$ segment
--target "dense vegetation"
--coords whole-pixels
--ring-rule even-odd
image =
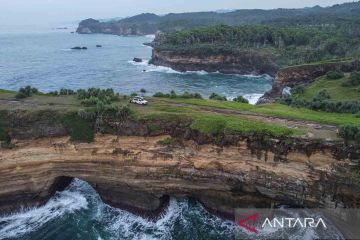
[[[339,130],[339,135],[342,137],[346,140],[351,140],[355,141],[360,142],[360,128],[359,126],[349,125],[342,125]]]
[[[212,93],[209,97],[209,99],[214,100],[223,101],[227,101],[227,98],[224,96],[220,95],[216,93]]]
[[[129,29],[135,34],[140,31],[146,34],[151,34],[158,30],[169,32],[193,29],[196,28],[224,24],[232,26],[241,25],[246,25],[262,24],[286,26],[331,26],[333,27],[344,26],[351,30],[357,29],[359,23],[360,9],[360,2],[351,2],[324,8],[317,6],[312,8],[292,9],[283,9],[261,10],[257,9],[251,10],[242,10],[218,12],[202,12],[169,14],[162,16],[154,15],[156,14],[146,13],[119,20],[111,21],[97,21],[92,19],[84,20],[80,25],[88,28],[95,32],[101,32],[105,29],[112,29],[115,33],[118,28]]]
[[[197,93],[190,93],[186,91],[182,94],[180,95],[176,94],[176,92],[172,90],[170,93],[166,93],[158,92],[153,95],[153,97],[162,98],[179,98],[188,99],[192,98],[197,99],[202,99],[202,98],[201,94]]]
[[[0,144],[0,148],[4,146],[2,145],[4,144],[4,145],[9,145],[11,142],[11,138],[9,134],[6,129],[5,125],[2,119],[0,119]],[[3,144],[2,143],[1,145],[1,141],[3,143]]]
[[[94,138],[94,129],[92,126],[91,121],[83,119],[75,113],[69,113],[61,120],[68,131],[68,132],[71,138],[70,139],[71,141],[80,142],[92,142]]]
[[[21,99],[29,97],[33,95],[34,94],[35,94],[39,93],[38,89],[32,87],[28,85],[29,86],[23,87],[25,88],[20,88],[16,95],[17,100],[18,99]]]
[[[111,89],[104,89],[94,88],[90,88],[86,90],[80,88],[77,92],[77,98],[82,101],[81,102],[82,104],[90,106],[91,105],[95,105],[99,103],[100,102],[105,104],[109,104],[113,101],[117,100],[119,95],[114,93],[114,90],[110,88]]]
[[[356,87],[360,74],[356,72],[351,73],[349,77],[345,77],[344,73],[337,71],[331,71],[324,76],[317,79],[312,83],[306,86],[300,85],[295,87],[291,90],[292,94],[291,96],[284,96],[279,102],[294,107],[305,107],[314,110],[330,112],[345,113],[356,113],[360,112],[360,87]]]
[[[60,91],[53,91],[49,92],[49,95],[58,96],[74,95],[77,93],[71,89],[69,89],[61,88]]]
[[[343,85],[343,86],[348,87],[352,87],[359,86],[360,84],[360,72],[352,72],[350,76],[348,81],[346,81]]]
[[[249,101],[242,96],[239,96],[233,99],[234,102],[244,103],[247,103],[248,105]]]
[[[219,25],[212,27],[208,27],[185,31],[169,33],[155,43],[154,47],[160,51],[173,51],[183,54],[199,54],[203,55],[220,54],[238,54],[247,51],[261,53],[274,59],[279,65],[286,66],[336,58],[337,59],[357,57],[360,55],[360,28],[350,32],[346,29],[320,26],[281,26],[255,25],[233,26]]]

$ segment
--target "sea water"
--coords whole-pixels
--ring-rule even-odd
[[[139,37],[135,36],[125,37],[110,35],[87,35],[71,34],[69,30],[48,30],[50,31],[27,32],[0,32],[0,88],[13,90],[17,90],[21,87],[28,85],[35,87],[44,92],[59,90],[61,88],[75,89],[92,87],[107,88],[112,88],[117,92],[128,95],[134,92],[139,92],[141,88],[145,88],[150,96],[159,91],[166,92],[173,90],[178,93],[189,92],[197,92],[207,97],[214,92],[225,96],[230,99],[242,95],[249,99],[251,103],[255,103],[262,94],[271,88],[271,79],[268,75],[258,76],[227,75],[218,73],[209,73],[202,71],[181,73],[166,67],[149,65],[148,61],[151,57],[151,48],[142,44],[153,40],[153,36]],[[70,50],[76,46],[86,46],[88,50]],[[134,57],[142,58],[145,62],[137,63],[132,61]],[[97,49],[98,44],[103,46]]]

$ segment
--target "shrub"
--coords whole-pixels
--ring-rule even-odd
[[[352,72],[350,75],[349,80],[347,80],[344,84],[343,82],[343,86],[348,87],[360,85],[360,72]]]
[[[50,91],[48,94],[52,96],[58,96],[59,95],[58,91]]]
[[[160,92],[155,93],[153,96],[153,97],[166,98],[174,98],[193,99],[202,99],[202,98],[201,94],[197,93],[190,93],[186,91],[181,95],[178,95],[174,92],[176,91],[171,91],[171,92],[169,95],[167,92],[167,94]]]
[[[356,117],[359,118],[360,118],[360,111],[356,113]]]
[[[360,128],[359,126],[349,125],[341,125],[339,129],[339,135],[346,140],[353,140],[359,142],[360,142]]]
[[[170,93],[170,98],[176,98],[177,96],[177,95],[173,89]]]
[[[141,87],[140,91],[143,95],[144,94],[147,92],[146,89],[142,88]]]
[[[202,95],[199,93],[192,93],[190,94],[191,98],[198,99],[203,99]]]
[[[168,138],[158,141],[158,144],[163,145],[171,145],[174,141],[174,139],[170,137],[166,137]]]
[[[109,88],[109,89],[89,88],[88,90],[80,89],[77,92],[77,97],[80,101],[81,99],[82,104],[89,105],[95,105],[99,102],[103,102],[105,104],[109,104],[113,101],[117,100],[119,98],[118,94],[114,93],[113,89]]]
[[[165,98],[169,98],[170,96],[170,94],[165,94],[161,92],[158,92],[154,94],[153,97]]]
[[[96,113],[93,111],[87,111],[83,109],[79,109],[81,110],[78,110],[78,116],[83,119],[86,120],[94,120],[96,117]]]
[[[238,97],[233,99],[234,102],[245,103],[247,103],[248,105],[249,101],[242,96],[238,96]]]
[[[72,95],[77,94],[72,90],[70,89],[66,89],[62,88],[61,90],[60,88],[59,95]]]
[[[147,128],[148,132],[158,132],[162,130],[162,127],[160,125],[156,124],[150,124],[146,126],[148,127]]]
[[[329,79],[339,79],[344,77],[344,73],[340,71],[330,71],[326,73],[326,77]]]
[[[133,97],[137,96],[138,94],[136,92],[132,92],[130,96]]]
[[[330,94],[326,91],[328,90],[321,90],[318,94],[318,95],[313,98],[313,101],[321,101],[326,100],[331,98]]]
[[[82,104],[87,106],[96,105],[100,102],[101,102],[103,101],[98,98],[93,96],[89,97],[91,98],[87,98],[81,101]]]
[[[203,133],[211,134],[214,135],[218,135],[223,133],[225,129],[226,125],[226,121],[224,119],[220,118],[212,117],[208,117],[210,118],[201,118],[197,119],[192,123],[191,128],[199,131]]]
[[[11,142],[11,138],[7,131],[6,130],[3,123],[0,120],[0,142],[4,142],[6,144],[10,144]]]
[[[223,101],[227,101],[226,97],[224,96],[219,95],[216,93],[212,93],[209,98],[209,99]]]
[[[21,92],[18,92],[15,96],[16,99],[21,99],[29,97],[25,94]]]
[[[23,87],[25,88],[20,88],[15,97],[18,99],[26,98],[32,96],[34,94],[35,94],[39,93],[38,89],[34,88],[32,88],[32,87],[28,85],[29,86]]]
[[[294,94],[303,94],[305,91],[305,87],[302,85],[298,85],[291,89],[291,93]]]
[[[326,112],[349,113],[356,113],[360,111],[360,102],[356,101],[343,101],[333,102],[328,100],[327,97],[326,93],[322,93],[317,96],[311,101],[307,101],[303,99],[300,99],[294,96],[290,96],[281,98],[279,101],[279,103],[287,105],[294,107],[302,107],[314,110],[326,111]]]
[[[72,141],[79,142],[92,142],[94,139],[94,131],[92,126],[93,122],[86,120],[82,118],[76,113],[70,113],[65,116],[62,121],[64,125],[70,136],[70,140]]]

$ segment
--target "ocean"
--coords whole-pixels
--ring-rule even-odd
[[[218,73],[208,73],[203,71],[182,73],[165,67],[149,65],[148,61],[151,57],[151,48],[142,44],[153,41],[153,36],[135,37],[123,37],[111,35],[87,35],[71,34],[69,30],[53,30],[49,31],[27,32],[0,32],[0,88],[15,90],[27,85],[35,87],[44,92],[54,91],[63,88],[76,89],[89,87],[112,88],[117,92],[128,95],[134,92],[139,92],[141,88],[145,88],[150,96],[159,91],[166,92],[173,90],[180,94],[185,91],[201,93],[206,98],[214,92],[232,98],[243,95],[253,103],[266,91],[271,88],[271,79],[268,75],[260,76],[226,75]],[[70,50],[76,46],[86,46],[89,50]],[[145,62],[137,63],[132,61],[134,57],[142,58]],[[103,46],[97,49],[98,44]]]

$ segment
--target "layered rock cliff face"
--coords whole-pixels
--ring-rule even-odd
[[[189,196],[197,199],[213,212],[232,217],[234,208],[248,206],[268,206],[278,203],[303,206],[360,207],[360,183],[358,163],[360,154],[359,146],[347,146],[342,143],[320,142],[298,139],[286,140],[236,135],[208,136],[188,128],[187,124],[161,123],[165,126],[163,130],[150,134],[146,127],[142,127],[136,122],[128,122],[122,135],[134,134],[139,136],[121,136],[97,134],[94,143],[71,143],[68,136],[62,136],[62,127],[53,125],[50,120],[48,124],[36,124],[38,118],[31,124],[36,131],[42,133],[34,138],[30,135],[18,135],[19,129],[26,129],[30,122],[16,122],[17,130],[10,130],[15,147],[11,149],[0,149],[0,211],[3,213],[16,210],[22,205],[27,206],[44,203],[56,190],[60,190],[67,186],[72,178],[79,178],[88,182],[96,189],[104,201],[112,205],[143,214],[150,214],[161,210],[169,196]],[[168,137],[167,133],[178,139],[175,143],[164,146],[158,141]],[[15,140],[16,135],[23,140]]]
[[[266,103],[273,102],[276,98],[281,96],[282,92],[285,87],[289,87],[291,88],[297,85],[310,83],[319,77],[325,75],[328,71],[332,71],[337,70],[345,72],[358,71],[360,70],[360,61],[346,61],[342,62],[334,62],[315,64],[304,65],[291,67],[280,69],[277,73],[271,90],[264,95],[259,101],[259,103]]]
[[[175,70],[183,72],[188,71],[197,71],[218,72],[228,74],[251,74],[256,75],[267,74],[273,77],[279,68],[277,64],[268,56],[263,54],[245,51],[241,54],[235,55],[217,54],[219,55],[195,55],[183,54],[171,51],[160,51],[155,48],[152,53],[152,57],[149,63],[151,64],[169,67]]]

